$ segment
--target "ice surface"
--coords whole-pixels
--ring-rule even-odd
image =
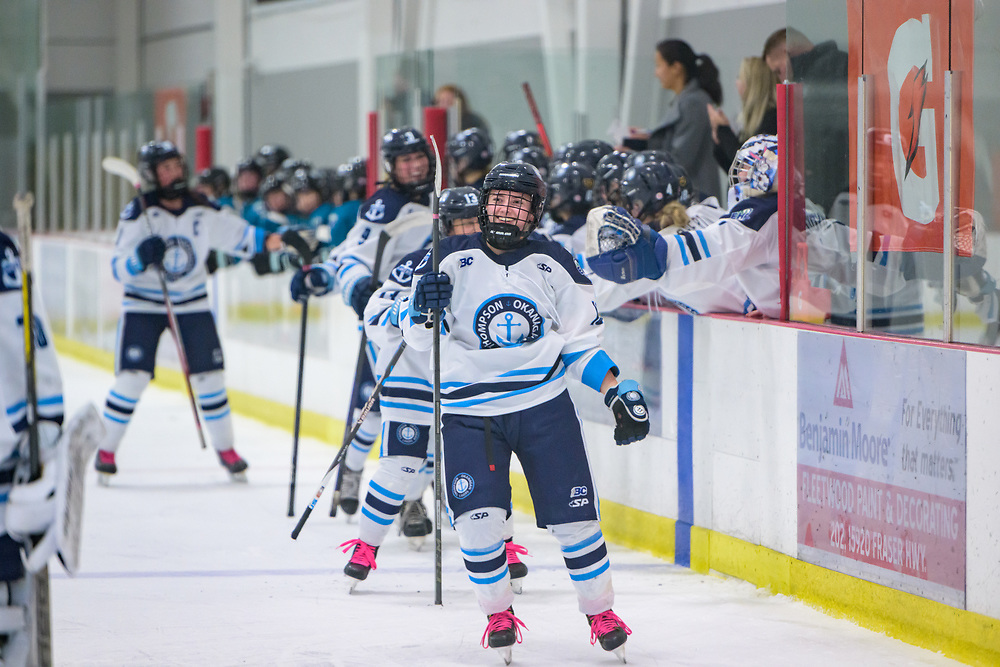
[[[71,580],[54,564],[52,578],[54,656],[57,665],[503,665],[496,652],[479,647],[485,624],[465,575],[454,532],[444,530],[443,607],[434,606],[433,540],[420,552],[410,551],[404,538],[391,533],[378,555],[379,568],[349,596],[342,568],[348,557],[336,545],[356,537],[356,523],[329,518],[329,489],[296,542],[288,537],[296,519],[287,516],[291,434],[238,415],[235,419],[237,450],[250,462],[248,485],[232,484],[211,450],[200,451],[186,396],[152,386],[145,392],[117,458],[119,472],[108,489],[97,486],[95,473],[88,479],[81,571]],[[789,598],[769,595],[744,582],[700,575],[647,555],[609,545],[617,594],[615,610],[634,631],[626,646],[629,665],[955,665],[941,656],[827,616]],[[589,631],[562,563],[556,543],[527,516],[518,513],[515,540],[529,548],[529,574],[513,608],[529,629],[513,654],[513,665],[617,665],[617,658],[589,644]],[[63,357],[67,412],[90,400],[101,406],[113,377],[106,372]],[[300,443],[296,515],[308,504],[336,449],[307,438]]]

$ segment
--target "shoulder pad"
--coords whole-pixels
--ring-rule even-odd
[[[777,210],[777,195],[767,195],[762,197],[751,197],[737,204],[723,217],[736,221],[753,230],[759,231],[765,223]]]

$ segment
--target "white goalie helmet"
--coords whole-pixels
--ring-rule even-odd
[[[729,171],[729,185],[735,193],[735,201],[739,202],[750,197],[757,197],[777,191],[778,179],[778,145],[776,136],[760,134],[749,138],[737,152]]]

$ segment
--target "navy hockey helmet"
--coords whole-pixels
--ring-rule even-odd
[[[480,206],[480,199],[479,192],[476,188],[469,186],[462,186],[443,190],[439,199],[438,208],[438,215],[441,227],[441,234],[446,235],[451,233],[455,220],[474,219],[478,218]]]
[[[564,162],[555,166],[549,175],[547,182],[549,192],[546,209],[556,218],[564,219],[575,214],[586,214],[592,206],[595,178],[594,169],[584,163],[576,163]]]
[[[446,144],[446,151],[450,159],[455,174],[461,176],[470,171],[485,171],[493,161],[494,152],[492,139],[486,131],[476,126],[462,131],[453,136]]]
[[[274,144],[266,144],[259,148],[256,156],[264,171],[264,175],[270,175],[279,169],[284,161],[288,159],[291,155],[289,151],[282,146]]]
[[[343,188],[347,197],[360,198],[365,197],[367,186],[367,159],[360,156],[356,156],[346,163],[342,164],[338,167],[338,173],[343,179]]]
[[[289,181],[292,191],[296,193],[302,192],[313,191],[317,193],[322,201],[326,201],[330,196],[330,186],[325,172],[315,168],[299,167],[291,175]]]
[[[242,200],[248,200],[256,198],[262,181],[264,177],[263,169],[260,163],[255,156],[251,156],[244,159],[237,163],[235,173],[235,185],[236,193]],[[252,174],[253,177],[248,178],[245,174]]]
[[[515,162],[522,162],[530,164],[536,167],[543,178],[547,178],[549,170],[549,160],[544,150],[541,146],[530,145],[516,150],[509,156],[508,161]]]
[[[281,163],[278,171],[279,171],[289,178],[299,169],[304,169],[309,170],[313,168],[312,162],[306,159],[296,158],[288,158]]]
[[[384,168],[394,185],[401,190],[410,194],[426,194],[433,189],[435,170],[435,161],[428,143],[420,131],[410,126],[405,126],[401,128],[395,128],[386,133],[383,137],[381,145],[381,153]],[[424,154],[429,162],[429,167],[426,177],[417,183],[403,184],[398,181],[395,172],[395,161],[400,156],[418,152]]]
[[[539,223],[544,207],[547,189],[546,184],[534,166],[526,163],[501,162],[486,175],[480,194],[479,224],[486,241],[494,247],[503,250],[512,249],[524,244],[529,236]],[[528,195],[529,199],[526,207],[518,207],[506,206],[505,215],[491,218],[487,210],[492,195],[498,192],[510,192]]]
[[[680,195],[680,185],[675,174],[669,165],[662,162],[652,161],[637,166],[628,168],[622,177],[620,189],[623,206],[632,216],[647,222],[670,202],[678,199]]]
[[[600,140],[590,139],[570,143],[565,146],[565,150],[562,156],[562,161],[586,164],[592,168],[590,169],[595,169],[601,158],[613,152],[614,148],[608,143]]]
[[[198,173],[197,180],[197,184],[210,189],[213,197],[218,198],[229,194],[231,186],[231,179],[228,172],[224,169],[216,166],[207,168]]]
[[[598,206],[606,204],[621,205],[619,189],[621,178],[624,173],[626,161],[629,156],[628,152],[615,151],[601,158],[595,170],[594,206]]]
[[[188,189],[188,170],[187,165],[177,147],[171,141],[152,141],[141,146],[138,153],[138,170],[148,189],[153,190],[166,197],[177,197],[183,195]],[[157,166],[165,161],[174,158],[179,159],[183,167],[183,176],[166,185],[160,185],[157,175]]]
[[[260,189],[259,195],[269,210],[274,210],[283,213],[290,209],[294,200],[294,191],[291,186],[286,177],[279,173],[275,173],[266,177]],[[270,208],[269,199],[269,195],[275,192],[280,192],[285,195],[286,201],[279,208],[275,209]]]
[[[677,179],[679,188],[678,202],[687,208],[700,200],[692,184],[685,168],[678,163],[667,163],[669,167]]]
[[[540,135],[536,132],[528,130],[514,130],[506,134],[501,151],[505,161],[513,161],[513,154],[519,150],[531,146],[536,146],[541,147]]]
[[[653,161],[674,164],[676,161],[668,152],[660,150],[650,149],[628,154],[626,162],[626,168],[636,166]]]

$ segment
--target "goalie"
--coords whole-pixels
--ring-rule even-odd
[[[779,316],[777,189],[777,141],[774,135],[757,135],[748,140],[739,150],[730,170],[730,183],[737,204],[717,222],[702,229],[686,230],[664,237],[620,208],[605,208],[597,235],[597,253],[587,259],[588,267],[599,277],[621,284],[647,279],[655,282],[656,291],[696,312],[735,312],[736,308],[720,308],[713,292],[725,292],[729,303],[735,293],[742,299],[742,312],[747,315]]]

